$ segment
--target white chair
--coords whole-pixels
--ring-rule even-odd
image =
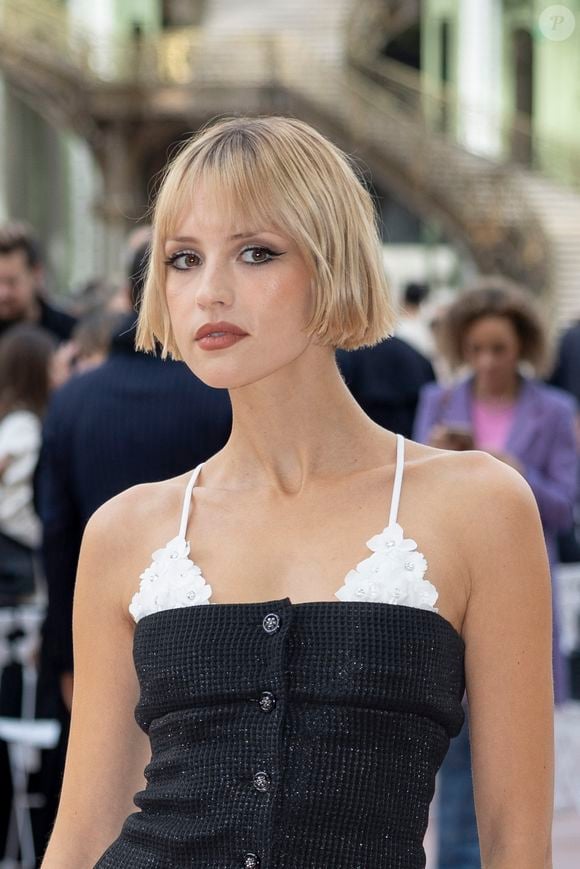
[[[33,656],[39,647],[41,627],[45,616],[45,607],[32,604],[23,604],[18,606],[0,608],[0,678],[5,667],[12,663],[18,663],[22,669],[21,718],[0,716],[0,737],[7,745],[13,793],[12,804],[4,857],[0,862],[1,869],[35,869],[36,861],[30,810],[44,805],[44,795],[28,793],[29,775],[39,769],[41,760],[41,750],[54,748],[58,742],[61,726],[57,719],[35,719],[37,671]]]
[[[29,721],[17,718],[0,717],[0,738],[7,743],[13,791],[11,814],[4,858],[0,863],[1,869],[36,869],[36,858],[30,812],[31,808],[41,808],[44,804],[44,795],[28,793],[28,779],[31,769],[30,760],[36,766],[35,758],[39,756],[39,749],[50,749],[56,746],[60,733],[60,722],[49,719],[40,719]]]

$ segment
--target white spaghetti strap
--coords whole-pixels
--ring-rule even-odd
[[[389,526],[394,525],[397,520],[398,510],[401,491],[404,465],[404,437],[398,432],[396,436],[397,440],[396,465],[391,504],[389,520]]]
[[[182,510],[180,527],[178,536],[182,539],[184,539],[187,527],[192,490],[199,474],[204,463],[202,462],[196,467],[192,473],[185,492]]]

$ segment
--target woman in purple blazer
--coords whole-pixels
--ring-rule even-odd
[[[521,363],[528,362],[538,371],[546,362],[546,342],[544,329],[528,295],[511,283],[491,278],[471,292],[465,293],[449,308],[443,324],[446,350],[453,365],[467,364],[472,373],[455,385],[445,387],[430,383],[422,389],[413,431],[414,440],[447,449],[481,449],[512,465],[525,477],[535,495],[543,525],[550,564],[557,561],[556,533],[571,526],[573,505],[576,497],[578,449],[575,432],[576,402],[571,396],[521,372]],[[563,660],[558,651],[557,589],[554,575],[554,686],[556,703],[566,699],[568,692]]]
[[[479,449],[489,452],[518,470],[526,479],[535,495],[542,521],[550,565],[556,564],[556,533],[571,526],[576,490],[577,446],[575,434],[576,402],[571,396],[521,372],[522,363],[529,362],[537,372],[543,367],[546,357],[546,341],[543,327],[528,294],[503,279],[487,278],[477,288],[463,294],[448,309],[442,324],[445,350],[453,366],[467,365],[471,373],[454,385],[445,387],[430,383],[421,390],[413,434],[415,440],[445,449]],[[439,779],[439,869],[475,869],[481,866],[471,780],[469,742],[465,727],[464,736],[455,740],[441,768]],[[555,703],[566,700],[569,694],[566,661],[560,651],[556,577],[553,570],[553,666]]]

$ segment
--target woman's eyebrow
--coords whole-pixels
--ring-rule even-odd
[[[165,244],[176,243],[197,243],[197,239],[193,237],[185,236],[178,236],[174,238],[168,238],[165,240]]]
[[[232,235],[228,237],[228,240],[236,240],[253,237],[263,233],[276,234],[273,230],[263,229],[261,230],[256,230],[240,232]],[[190,236],[178,236],[176,237],[166,239],[166,244],[173,243],[188,243],[199,244],[199,240],[197,238]]]

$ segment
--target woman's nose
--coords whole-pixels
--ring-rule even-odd
[[[201,305],[209,305],[218,303],[225,304],[230,304],[233,298],[234,291],[232,275],[226,267],[219,264],[208,262],[202,268],[196,294],[197,300]]]

